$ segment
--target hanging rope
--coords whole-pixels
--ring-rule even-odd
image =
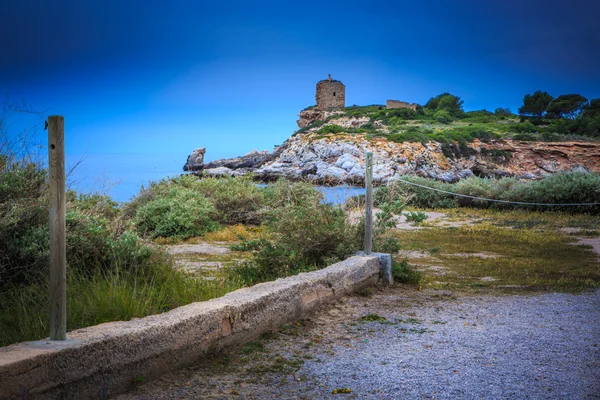
[[[473,199],[493,202],[507,204],[523,205],[538,206],[591,206],[600,205],[600,202],[588,203],[536,203],[524,202],[510,201],[494,199],[484,198],[473,196],[456,193],[429,187],[411,182],[401,179],[396,180],[410,185],[411,185],[425,189],[442,193],[454,196]]]

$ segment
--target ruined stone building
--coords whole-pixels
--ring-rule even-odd
[[[331,108],[341,108],[345,107],[345,85],[340,81],[331,79],[331,75],[329,73],[328,79],[319,81],[316,86],[316,108],[323,110]]]
[[[402,101],[394,100],[387,100],[386,103],[386,109],[408,108],[413,110],[416,111],[417,105],[416,103],[408,104],[410,103]]]

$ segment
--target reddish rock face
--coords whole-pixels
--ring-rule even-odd
[[[498,140],[485,143],[475,141],[472,146],[480,153],[492,154],[490,163],[494,163],[493,156],[494,152],[503,152],[509,156],[506,162],[495,163],[497,168],[501,169],[510,175],[522,176],[528,174],[539,176],[562,171],[568,171],[579,168],[583,168],[591,172],[600,173],[600,143],[572,142],[529,142],[510,140]]]
[[[299,114],[300,119],[296,121],[298,126],[302,129],[307,126],[313,122],[317,120],[324,120],[325,118],[324,113],[318,109],[312,108],[314,109],[302,110]]]

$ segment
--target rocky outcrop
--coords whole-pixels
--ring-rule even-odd
[[[274,159],[279,155],[277,148],[272,154],[267,151],[260,151],[254,150],[242,156],[228,159],[215,160],[205,164],[205,169],[211,169],[223,167],[236,170],[240,169],[257,168]]]
[[[203,169],[204,165],[203,161],[205,152],[206,152],[206,148],[198,148],[193,150],[192,154],[188,157],[186,162],[183,168],[184,171],[198,171]]]
[[[255,169],[276,158],[280,153],[279,146],[272,154],[267,151],[260,151],[254,150],[242,156],[226,159],[221,159],[209,162],[204,164],[203,159],[205,152],[205,148],[196,149],[188,158],[183,170],[199,173],[203,173],[210,176],[231,175],[242,175]]]
[[[281,177],[297,180],[306,180],[323,184],[337,184],[344,183],[359,184],[364,181],[364,155],[367,150],[374,153],[373,180],[378,183],[384,183],[411,173],[452,183],[475,174],[484,177],[515,177],[525,179],[535,179],[554,172],[575,170],[600,172],[600,143],[586,143],[572,142],[550,143],[499,140],[484,142],[477,140],[454,152],[452,147],[435,142],[425,144],[408,142],[396,143],[388,140],[384,137],[369,138],[364,134],[333,134],[325,136],[313,133],[293,136],[272,153],[255,151],[241,157],[216,161],[205,164],[204,173],[209,176],[240,175],[251,172],[260,180],[268,181]]]
[[[277,159],[258,168],[253,172],[260,178],[266,180],[281,176],[293,179],[303,179],[323,184],[360,183],[364,181],[364,151],[372,151],[374,155],[373,178],[375,182],[385,182],[405,174],[417,173],[447,180],[458,180],[457,176],[463,176],[470,173],[461,170],[460,166],[454,166],[442,155],[440,144],[431,142],[427,145],[416,143],[394,143],[382,138],[368,139],[363,134],[349,135],[333,135],[326,137],[311,135],[297,135],[289,140]]]
[[[369,117],[358,118],[362,121],[359,123],[355,122],[356,118],[343,118],[344,112],[339,110],[323,110],[316,108],[309,108],[300,112],[298,115],[300,119],[296,121],[300,129],[304,128],[316,121],[326,121],[328,118],[333,117],[332,123],[342,126],[349,127],[357,127],[369,121]]]
[[[300,119],[296,121],[299,128],[303,128],[318,120],[325,120],[324,112],[315,108],[311,108],[313,109],[308,109],[301,111],[298,115]]]

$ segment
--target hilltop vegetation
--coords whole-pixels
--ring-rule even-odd
[[[471,141],[476,138],[483,139],[503,138],[530,141],[584,141],[600,139],[600,98],[589,101],[584,96],[572,94],[554,97],[547,93],[539,91],[525,96],[518,115],[505,108],[498,108],[493,111],[483,110],[464,112],[463,101],[457,96],[448,93],[444,93],[432,98],[423,106],[419,106],[414,110],[408,108],[388,109],[383,105],[353,106],[338,110],[328,111],[326,119],[315,121],[295,133],[313,132],[318,134],[337,133],[366,133],[373,136],[386,136],[389,140],[397,142],[414,141],[422,142],[433,141],[444,143],[452,142]],[[337,123],[341,118],[362,119],[359,123],[348,126],[342,126]]]

